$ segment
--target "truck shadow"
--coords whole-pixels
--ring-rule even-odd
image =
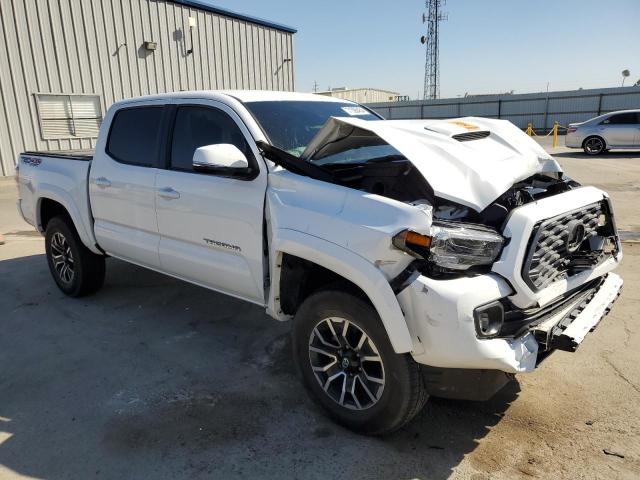
[[[362,437],[336,425],[308,398],[298,380],[290,353],[289,325],[269,319],[263,309],[111,258],[104,288],[92,297],[71,300],[60,293],[50,279],[43,254],[0,261],[0,305],[3,333],[0,337],[0,468],[39,478],[85,478],[89,476],[144,478],[252,477],[269,478],[446,478],[503,417],[520,390],[516,381],[485,403],[431,399],[415,420],[402,430],[385,438]]]

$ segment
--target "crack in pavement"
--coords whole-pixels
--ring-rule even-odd
[[[603,352],[602,356],[606,363],[613,369],[617,376],[628,384],[640,395],[640,388],[636,385],[623,374],[613,362],[609,359],[607,354]]]

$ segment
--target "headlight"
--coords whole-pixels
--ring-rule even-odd
[[[433,222],[430,235],[423,235],[407,230],[401,232],[393,238],[394,246],[418,258],[430,261],[442,268],[454,270],[466,270],[474,266],[489,265],[493,263],[500,253],[505,239],[496,231],[487,227],[450,222]]]

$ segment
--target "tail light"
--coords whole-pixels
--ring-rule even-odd
[[[570,127],[567,129],[567,133],[573,133],[577,131],[577,128],[575,127]]]

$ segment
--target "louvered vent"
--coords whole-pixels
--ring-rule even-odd
[[[452,138],[457,140],[461,142],[476,140],[488,137],[491,133],[488,131],[477,131],[473,132],[470,132],[453,135]]]
[[[99,95],[72,95],[50,94],[36,94],[40,124],[41,135],[44,140],[53,139],[78,138],[93,138],[97,137],[102,118]]]

